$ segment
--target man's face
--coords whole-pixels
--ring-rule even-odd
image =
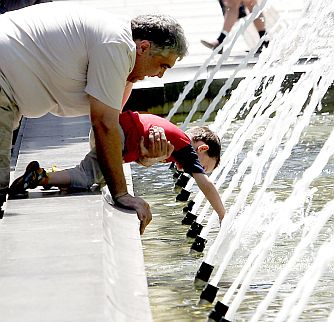
[[[133,83],[139,80],[143,80],[146,76],[151,77],[157,77],[161,78],[166,70],[173,67],[178,57],[178,56],[174,54],[170,54],[166,57],[159,55],[152,55],[151,50],[151,43],[146,40],[141,41],[137,41],[137,51],[135,67],[129,75],[127,80]]]

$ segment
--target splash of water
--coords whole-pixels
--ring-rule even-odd
[[[315,224],[311,229],[301,240],[295,249],[293,254],[286,265],[285,264],[284,270],[282,270],[264,299],[259,305],[256,310],[255,314],[251,318],[250,322],[254,322],[258,321],[269,305],[274,298],[278,291],[280,287],[286,278],[288,274],[293,268],[294,266],[304,253],[306,249],[317,237],[321,229],[332,215],[333,215],[334,211],[334,201],[330,201],[316,217],[317,217]]]
[[[324,269],[334,257],[333,249],[334,245],[334,238],[332,238],[330,242],[326,243],[321,246],[315,259],[312,265],[306,272],[299,282],[295,290],[291,294],[284,302],[281,311],[275,320],[275,322],[282,322],[286,321],[291,322],[297,321],[309,297],[313,290],[315,285],[321,276]],[[293,304],[294,306],[292,310]],[[289,317],[287,321],[288,315]]]
[[[278,35],[264,53],[268,64],[264,63],[260,75],[267,78],[266,86],[258,103],[250,108],[249,101],[254,98],[254,87],[250,86],[250,91],[247,90],[254,78],[245,79],[233,93],[231,99],[224,107],[224,111],[218,112],[212,128],[216,129],[222,137],[235,116],[231,111],[249,110],[251,117],[245,120],[246,125],[235,140],[234,145],[244,145],[252,131],[252,126],[269,119],[268,125],[263,135],[255,143],[252,149],[239,167],[228,188],[221,197],[224,202],[228,199],[233,189],[240,183],[240,192],[230,208],[216,239],[208,252],[205,263],[213,263],[220,249],[224,249],[224,244],[236,217],[245,206],[249,194],[254,187],[259,186],[251,205],[241,214],[243,218],[242,226],[237,226],[238,230],[210,284],[218,285],[224,271],[231,259],[234,251],[238,247],[243,230],[252,218],[252,214],[256,213],[262,198],[286,159],[290,156],[292,149],[299,141],[302,131],[308,126],[312,113],[319,107],[319,103],[334,79],[333,67],[334,43],[331,33],[331,23],[333,19],[334,5],[328,0],[324,0],[314,3],[310,0],[306,5],[305,16],[293,26]],[[244,281],[228,312],[226,318],[232,318],[239,306],[253,276],[256,272],[267,251],[271,246],[279,232],[280,222],[274,218],[270,232],[263,234],[262,242],[258,244],[230,290],[223,299],[224,303],[230,301],[237,285]],[[305,171],[301,180],[297,181],[291,194],[283,204],[278,218],[289,216],[298,208],[303,206],[310,184],[319,175],[333,153],[334,131],[332,133],[311,167]],[[305,72],[291,90],[281,94],[278,93],[283,77],[305,52],[317,53],[318,61],[309,66],[305,66]],[[239,152],[231,155],[233,147],[229,146],[222,158],[225,168],[217,186],[223,182],[230,169],[225,170],[226,166],[234,164],[228,160],[228,155],[233,159]],[[274,117],[263,116],[267,110],[275,111]],[[205,227],[201,233],[202,237],[206,236],[210,228]],[[299,302],[301,308],[305,304],[306,298]],[[259,317],[263,312],[263,305],[258,311]],[[315,265],[315,270],[321,271],[321,267]],[[210,217],[208,224],[209,227],[212,223]],[[248,135],[242,136],[246,129]],[[300,310],[293,315],[299,316]],[[302,252],[301,248],[297,248],[297,252]],[[219,170],[214,175],[219,176]],[[201,220],[205,215],[201,213]],[[247,97],[245,102],[242,97]],[[244,175],[249,168],[249,173]],[[307,239],[300,242],[305,243]],[[237,99],[242,102],[237,103]]]

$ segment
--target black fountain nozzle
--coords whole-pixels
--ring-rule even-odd
[[[183,188],[182,188],[181,192],[176,196],[176,200],[179,201],[187,201],[190,195],[190,191],[188,191]]]
[[[217,301],[214,308],[210,313],[208,317],[208,322],[214,321],[216,322],[220,322],[222,318],[224,318],[225,315],[228,310],[229,307],[221,302],[219,301]]]
[[[192,238],[196,238],[200,233],[203,228],[203,225],[194,221],[191,225],[191,226],[188,231],[186,235],[188,237]]]
[[[193,250],[197,252],[203,252],[204,249],[207,242],[207,240],[203,238],[198,235],[197,235],[194,242],[193,243],[191,247],[191,250]]]
[[[195,278],[195,283],[197,279],[205,282],[208,282],[212,272],[214,268],[215,267],[205,262],[202,262],[200,267],[197,272]]]
[[[184,207],[183,210],[184,213],[187,213],[189,211],[190,213],[195,203],[193,200],[189,200],[187,206]]]
[[[218,321],[221,322],[230,322],[232,321],[228,320],[224,317],[223,317]]]
[[[184,225],[190,225],[196,220],[197,216],[194,214],[188,211],[185,216],[182,220],[181,223]]]
[[[216,296],[219,289],[219,288],[210,284],[207,284],[203,290],[200,296],[200,299],[199,304],[208,302],[212,304]]]
[[[190,176],[188,174],[182,173],[178,178],[175,184],[175,187],[185,188],[187,184],[190,179]]]
[[[182,173],[182,171],[176,170],[173,175],[173,178],[176,180],[179,178]]]
[[[175,167],[175,163],[173,162],[171,162],[169,168],[170,171],[171,169],[171,172],[176,173],[178,171],[176,165]]]

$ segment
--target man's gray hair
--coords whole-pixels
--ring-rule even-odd
[[[183,29],[175,19],[167,15],[159,14],[147,14],[145,15],[140,15],[132,19],[131,22],[132,36],[133,40],[149,40],[152,44],[152,53],[156,55],[159,54],[165,56],[169,53],[174,53],[181,59],[187,54],[188,46]]]

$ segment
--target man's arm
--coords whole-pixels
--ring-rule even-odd
[[[134,197],[128,194],[127,189],[126,182],[123,171],[122,149],[119,131],[119,111],[106,105],[98,100],[90,96],[89,98],[90,102],[91,120],[95,137],[96,151],[99,164],[110,192],[115,202],[121,206],[136,210],[138,217],[141,222],[140,232],[143,233],[145,228],[151,220],[152,216],[149,205],[142,199],[138,197]]]
[[[222,202],[218,192],[215,186],[214,185],[205,174],[201,173],[193,173],[193,176],[199,188],[203,193],[207,199],[210,203],[212,207],[217,213],[219,217],[220,221],[224,218],[225,213],[225,209]]]
[[[91,120],[94,133],[98,160],[112,196],[115,197],[127,193],[126,181],[125,181],[122,164],[122,153],[121,140],[118,127],[119,111],[106,105],[94,98],[90,97],[91,113]]]

